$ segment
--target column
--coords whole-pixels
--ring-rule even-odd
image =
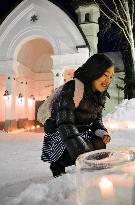
[[[5,98],[5,124],[4,128],[7,132],[7,130],[12,130],[17,128],[16,113],[16,80],[12,73],[11,75],[6,75],[6,82],[5,91],[7,91],[7,95],[3,97]]]
[[[54,89],[58,88],[58,87],[64,83],[64,81],[63,70],[57,69],[53,69],[52,72],[53,72],[54,84]]]
[[[86,47],[80,48],[82,47],[77,47],[76,49],[76,53],[70,54],[60,55],[56,55],[52,56],[53,60],[53,70],[52,70],[54,77],[54,89],[58,87],[64,83],[64,71],[65,69],[70,67],[73,68],[77,68],[83,64],[88,59],[89,55],[89,49]]]

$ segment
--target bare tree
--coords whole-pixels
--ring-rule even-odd
[[[108,1],[108,2],[104,0],[94,0],[95,4],[97,4],[99,7],[101,11],[110,21],[114,23],[120,28],[124,35],[129,45],[131,52],[132,59],[133,63],[134,72],[135,74],[135,44],[134,37],[133,33],[135,25],[135,4],[134,0],[112,0]],[[109,2],[109,4],[107,3]]]
[[[125,77],[123,80],[125,84],[124,88],[125,98],[126,98],[130,99],[135,97],[135,43],[134,39],[135,19],[135,4],[134,0],[110,0],[108,5],[108,1],[104,0],[94,0],[95,4],[97,4],[104,15],[107,18],[113,23],[115,23],[118,27],[123,33],[127,42],[127,44],[130,49],[130,53],[126,52],[129,55],[125,56],[124,55],[125,69]]]
[[[125,84],[124,88],[125,98],[131,99],[131,98],[135,97],[135,43],[134,39],[135,25],[135,0],[73,0],[71,1],[75,4],[73,5],[78,5],[80,2],[82,5],[86,5],[91,3],[95,3],[99,8],[103,15],[102,16],[102,20],[103,20],[103,16],[105,21],[102,21],[101,20],[102,26],[102,30],[100,30],[100,35],[104,36],[107,32],[107,37],[111,40],[112,35],[116,37],[117,45],[119,44],[120,48],[121,47],[124,59],[125,71],[125,77],[123,80]],[[114,32],[113,30],[115,24],[117,29]],[[126,48],[123,50],[124,46]],[[120,43],[122,44],[124,45],[120,45]],[[110,39],[109,37],[110,34]]]
[[[135,29],[135,0],[72,0],[72,6],[75,7],[81,2],[83,4],[88,4],[93,2],[94,3],[99,7],[101,12],[103,13],[105,17],[109,19],[110,22],[104,28],[104,32],[102,33],[105,33],[112,24],[113,23],[115,23],[123,33],[129,45],[133,62],[134,68],[134,73],[135,71],[135,44],[133,32]]]

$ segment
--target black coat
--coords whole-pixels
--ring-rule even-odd
[[[76,156],[86,151],[89,151],[89,148],[85,144],[82,139],[79,138],[79,133],[85,130],[92,129],[90,130],[94,133],[98,129],[102,130],[107,131],[102,122],[102,110],[104,107],[106,99],[107,92],[101,94],[100,92],[95,93],[87,86],[85,84],[84,89],[84,94],[82,99],[80,102],[79,106],[76,108],[73,100],[75,88],[75,82],[73,79],[65,84],[60,94],[55,100],[53,104],[53,107],[50,119],[46,121],[45,126],[45,131],[48,132],[54,132],[57,128],[59,132],[61,137],[65,144],[66,144],[67,148],[71,154],[72,155],[73,150],[77,149],[79,153],[75,154]]]

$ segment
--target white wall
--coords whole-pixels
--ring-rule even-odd
[[[77,47],[82,46],[86,46],[86,43],[81,33],[78,28],[75,24],[65,12],[55,5],[49,1],[38,0],[24,0],[12,11],[0,26],[0,73],[6,76],[10,76],[15,77],[14,86],[7,86],[11,91],[12,97],[11,102],[6,102],[5,117],[1,108],[0,109],[1,119],[20,119],[27,118],[33,120],[35,116],[35,102],[29,100],[30,95],[34,95],[38,100],[44,100],[51,92],[54,86],[53,83],[53,74],[50,70],[50,68],[56,69],[55,68],[53,60],[48,62],[52,66],[48,67],[44,58],[48,51],[44,50],[39,57],[38,61],[32,65],[32,59],[28,59],[32,56],[35,58],[31,52],[35,51],[36,57],[39,52],[39,46],[35,45],[33,48],[29,43],[29,50],[24,48],[18,57],[18,53],[25,44],[27,42],[33,42],[34,39],[38,39],[40,38],[42,42],[48,42],[52,46],[51,55],[53,54],[53,56],[58,55],[62,58],[63,55],[78,55],[79,51],[78,51]],[[35,23],[30,20],[33,15],[37,15],[38,19]],[[23,96],[23,100],[19,102],[18,95],[21,92]],[[67,67],[71,66],[71,62],[69,61],[64,64]],[[62,69],[59,58],[59,64],[58,62],[59,69]],[[33,69],[29,69],[31,68],[27,64],[31,63]],[[25,65],[24,57],[28,58]],[[42,73],[35,73],[31,71],[40,72]],[[23,85],[19,84],[22,80]],[[5,83],[9,83],[6,79]],[[0,99],[2,98],[2,95],[0,95]],[[7,88],[5,84],[5,89]],[[62,71],[63,73],[64,67]],[[0,89],[2,91],[1,86]]]
[[[49,1],[45,0],[46,1],[40,0],[24,0],[14,9],[0,26],[0,50],[3,50],[0,53],[0,59],[13,59],[14,53],[15,55],[15,50],[20,43],[26,38],[31,39],[38,37],[45,39],[52,44],[53,49],[55,54],[59,55],[62,54],[76,53],[77,51],[76,46],[86,45],[83,37],[79,30],[75,24],[65,12],[55,5]],[[31,22],[31,18],[34,14],[38,16],[38,20],[35,23]]]
[[[113,112],[118,104],[121,103],[121,102],[124,98],[124,91],[118,89],[117,86],[118,85],[122,87],[124,87],[124,85],[123,81],[118,78],[120,77],[124,78],[124,72],[117,72],[119,73],[115,73],[115,76],[113,80],[111,85],[110,86],[108,90],[108,92],[110,95],[110,99],[107,98],[106,104],[105,106],[105,110],[103,110],[103,116],[104,116],[108,113],[109,113]]]
[[[6,80],[2,79],[4,78],[0,76],[0,121],[4,121],[5,119],[5,104],[3,95],[5,90],[5,85],[4,81]]]

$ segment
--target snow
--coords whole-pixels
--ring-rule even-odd
[[[129,100],[127,99],[122,101],[122,103],[117,106],[116,107],[115,111],[106,115],[105,118],[105,120],[126,121],[135,121],[135,100],[134,98]]]
[[[66,168],[67,174],[56,178],[53,178],[51,173],[49,169],[49,164],[45,163],[40,160],[42,144],[44,133],[30,132],[19,132],[14,134],[1,131],[0,134],[0,205],[52,205],[56,204],[61,205],[73,205],[77,204],[77,193],[78,187],[77,168],[73,166]],[[130,100],[125,100],[118,106],[114,112],[109,114],[105,116],[104,121],[108,127],[110,135],[112,139],[110,143],[107,146],[108,149],[130,149],[135,151],[135,147],[133,147],[135,143],[135,131],[134,127],[135,117],[135,98]],[[135,172],[135,164],[133,161],[132,164],[126,164],[122,166],[116,168],[115,171],[117,174],[122,173],[130,174],[134,176]],[[108,174],[109,170],[102,170],[98,171],[95,171],[89,174],[91,177],[96,179],[99,175],[100,176]],[[119,123],[124,123],[118,125],[122,126],[114,129],[111,125],[112,122]],[[95,199],[94,205],[98,205],[98,201],[99,200]],[[91,189],[91,193],[95,194],[94,193],[93,189]],[[128,205],[133,204],[128,201]],[[130,127],[131,122],[133,126]],[[124,174],[120,175],[124,177]],[[124,191],[123,194],[124,197]]]

